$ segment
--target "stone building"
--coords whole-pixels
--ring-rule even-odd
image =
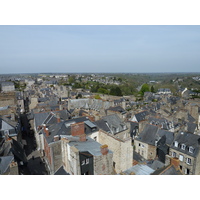
[[[54,174],[62,166],[67,173],[74,175],[95,175],[102,174],[106,175],[113,174],[113,162],[112,158],[114,154],[109,150],[107,145],[103,145],[103,146],[94,140],[86,136],[85,127],[85,122],[80,122],[78,123],[70,123],[70,133],[67,134],[67,130],[63,132],[57,130],[57,133],[52,131],[52,127],[47,128],[45,125],[43,128],[43,145],[42,143],[44,153],[44,157],[48,166],[50,174]],[[56,125],[54,125],[54,130],[56,129]]]
[[[180,162],[179,166],[183,174],[192,175],[200,175],[200,151],[199,153],[200,147],[200,137],[199,135],[191,134],[192,133],[179,132],[177,136],[175,137],[174,141],[170,147],[169,155],[169,159],[171,157],[178,158]],[[166,162],[168,162],[168,159],[166,159]]]
[[[10,92],[15,91],[15,87],[13,82],[2,82],[1,85],[1,91],[4,92]]]
[[[65,170],[71,174],[76,175],[109,175],[113,174],[113,152],[109,150],[107,145],[102,145],[90,138],[83,136],[85,135],[80,135],[78,136],[65,136],[62,140],[63,159],[63,163]]]
[[[14,156],[3,156],[1,157],[0,158],[0,175],[18,175],[19,173],[18,166],[17,162],[14,161]]]
[[[131,137],[127,137],[123,139],[121,139],[114,135],[105,131],[101,130],[97,131],[99,132],[95,132],[90,135],[91,138],[102,144],[106,144],[110,147],[109,148],[113,153],[113,166],[116,173],[120,173],[120,172],[132,167],[133,157],[133,150],[132,141]]]
[[[154,159],[156,156],[156,134],[158,130],[158,127],[154,125],[146,124],[146,125],[144,129],[139,135],[137,138],[136,136],[134,141],[135,151],[139,154],[144,158],[147,160],[152,159]]]

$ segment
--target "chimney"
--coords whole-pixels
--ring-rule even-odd
[[[42,129],[41,125],[40,127],[39,125],[37,129],[38,131]]]
[[[79,136],[83,134],[85,134],[85,127],[84,122],[80,122],[78,123],[73,124],[69,125],[71,126],[71,135],[74,136]]]
[[[89,120],[92,122],[93,122],[95,121],[95,117],[90,115],[89,117],[88,115]]]
[[[173,165],[176,169],[177,170],[179,168],[180,162],[178,158],[171,158],[171,165]]]
[[[57,123],[60,123],[61,121],[60,115],[58,114],[56,115],[57,119]]]
[[[108,151],[108,145],[105,144],[100,147],[102,155],[107,155]]]
[[[50,134],[49,135],[49,130],[46,126],[46,124],[43,124],[43,128],[47,138]]]
[[[54,136],[54,141],[59,141],[60,139],[59,135],[55,135],[57,136]]]
[[[86,140],[86,134],[82,134],[80,135],[79,136],[79,141],[81,142],[85,142]]]

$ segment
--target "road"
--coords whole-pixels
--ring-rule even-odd
[[[21,123],[23,128],[22,135],[22,139],[26,141],[26,145],[24,145],[25,154],[26,154],[28,162],[27,165],[23,166],[20,166],[20,174],[27,175],[47,175],[48,173],[44,161],[43,163],[43,159],[40,153],[36,148],[36,142],[35,137],[33,131],[34,130],[30,130],[30,125],[27,117],[26,114],[22,114],[20,115]]]

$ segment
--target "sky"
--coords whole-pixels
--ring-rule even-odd
[[[200,26],[194,26],[190,25],[186,26],[166,25],[127,25],[104,25],[52,25],[48,26],[40,25],[0,25],[0,74],[15,73],[46,73],[50,72],[55,73],[88,73],[92,72],[127,73],[169,72],[200,72]]]

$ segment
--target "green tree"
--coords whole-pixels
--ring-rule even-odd
[[[93,97],[96,99],[101,99],[99,95],[98,94]]]
[[[149,85],[147,84],[143,84],[141,89],[140,92],[143,97],[144,93],[145,92],[149,92],[150,90],[149,89]]]
[[[104,88],[99,88],[97,92],[100,93],[104,94],[108,94],[108,90]]]
[[[82,98],[82,94],[79,93],[76,97],[76,99],[81,98]]]
[[[153,86],[151,86],[151,92],[154,93],[155,93],[155,90]]]
[[[122,96],[122,92],[120,88],[118,87],[113,87],[112,89],[111,87],[110,94],[111,95],[118,96]]]

